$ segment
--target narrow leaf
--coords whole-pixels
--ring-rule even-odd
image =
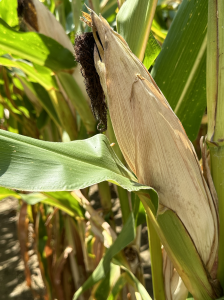
[[[33,82],[27,81],[25,78],[21,77],[20,78],[20,79],[23,85],[26,86],[25,91],[25,93],[26,91],[29,98],[29,91],[28,93],[27,90],[28,89],[31,93],[35,94],[34,95],[38,100],[41,105],[46,111],[55,123],[56,125],[60,126],[60,121],[53,105],[51,101],[50,97],[48,93],[41,84]]]
[[[82,121],[86,128],[87,132],[92,133],[94,133],[96,129],[96,121],[91,111],[90,107],[79,86],[75,80],[74,77],[67,73],[61,72],[57,75],[64,89],[75,108],[79,114],[82,120]]]
[[[89,278],[75,294],[73,298],[73,300],[75,300],[85,291],[101,280],[106,276],[110,269],[110,263],[113,257],[119,253],[121,251],[134,240],[135,236],[135,230],[134,217],[132,213],[124,226],[120,234],[113,244],[108,250],[105,255],[101,260],[97,267]]]
[[[149,36],[151,26],[153,18],[157,3],[157,0],[126,0],[117,15],[117,30],[123,37],[128,44],[133,53],[142,61],[144,57],[145,51]]]
[[[208,1],[200,0],[195,3],[194,1],[183,0],[173,21],[154,67],[152,71],[152,75],[174,111],[182,123],[190,140],[194,140],[196,138],[204,111],[206,107],[206,75],[205,71],[206,61],[207,31],[207,27]]]
[[[157,57],[159,54],[161,50],[161,48],[160,46],[154,37],[151,31],[150,32],[148,40],[145,51],[143,63],[147,69],[149,69],[154,61]]]
[[[31,205],[33,205],[40,202],[56,207],[65,212],[71,216],[75,216],[84,217],[83,210],[80,206],[77,200],[68,192],[53,192],[49,193],[45,192],[47,193],[36,193],[24,194],[20,194],[21,198],[27,203]],[[1,190],[3,188],[0,188],[0,192]]]
[[[19,199],[20,197],[17,193],[9,189],[8,189],[1,187],[0,188],[0,200],[1,200],[3,199],[11,196]]]
[[[13,60],[2,57],[0,57],[0,64],[7,67],[14,67],[20,69],[25,73],[31,77],[33,79],[42,85],[45,89],[49,90],[53,88],[57,90],[57,85],[52,75],[50,70],[44,67],[38,66],[39,65],[33,66],[32,64],[25,61]]]
[[[122,273],[121,275],[113,287],[110,294],[107,299],[108,300],[116,300],[121,290],[126,283],[127,281],[127,275],[126,273]]]

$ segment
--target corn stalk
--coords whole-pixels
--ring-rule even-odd
[[[219,201],[219,214],[220,220],[219,243],[218,279],[220,280],[222,287],[224,287],[224,257],[223,253],[224,245],[224,187],[223,183],[224,177],[224,119],[224,73],[224,58],[223,54],[224,50],[224,5],[223,1],[217,0],[209,0],[208,21],[208,31],[207,54],[207,103],[208,125],[207,144],[210,150],[211,168],[211,173],[217,193]]]

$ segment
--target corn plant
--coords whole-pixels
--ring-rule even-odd
[[[222,120],[223,18],[223,5],[221,0],[175,2],[155,0],[61,1],[11,1],[1,0],[0,5],[0,64],[1,76],[0,115],[1,119],[0,144],[0,199],[9,196],[17,197],[21,204],[21,212],[35,225],[36,249],[42,274],[47,290],[45,299],[152,299],[146,290],[138,258],[139,252],[138,234],[140,225],[147,221],[152,270],[154,300],[191,299],[199,300],[222,299],[224,284],[223,231],[223,213],[222,154],[224,125]],[[119,196],[123,225],[120,235],[116,233],[113,217],[110,188],[114,185]],[[89,200],[89,187],[98,184],[102,214],[93,208]],[[127,254],[127,247],[135,251],[135,263],[131,263]],[[208,124],[207,136],[202,136],[202,117]],[[196,153],[193,144],[201,147],[201,162]]]

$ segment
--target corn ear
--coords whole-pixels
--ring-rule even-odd
[[[155,227],[174,266],[181,277],[187,289],[191,292],[195,299],[215,299],[219,292],[216,279],[217,267],[218,232],[218,215],[215,203],[201,171],[196,154],[180,122],[151,76],[143,65],[131,51],[122,37],[111,29],[109,25],[103,17],[97,15],[90,10],[91,16],[86,16],[88,24],[91,24],[95,41],[94,56],[95,66],[100,78],[101,84],[107,99],[112,123],[116,137],[122,152],[130,168],[136,175],[140,183],[150,186],[157,191],[159,198],[158,209],[154,217],[150,209],[148,200],[143,201],[145,208]],[[180,244],[185,245],[194,253],[194,258],[200,267],[197,277],[186,263],[184,251],[173,244],[172,239],[175,231],[175,238]],[[173,227],[173,232],[166,232],[169,226]],[[181,232],[185,237],[181,238]]]

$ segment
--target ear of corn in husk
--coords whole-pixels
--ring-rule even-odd
[[[196,154],[179,120],[172,110],[169,104],[144,66],[131,51],[122,37],[111,29],[107,21],[90,10],[90,15],[84,14],[87,24],[92,26],[93,34],[95,41],[94,56],[95,66],[98,74],[106,97],[115,134],[121,150],[130,168],[136,175],[140,183],[153,187],[157,191],[159,198],[159,208],[157,214],[157,219],[153,220],[170,259],[176,270],[183,280],[186,287],[196,299],[215,299],[218,293],[216,287],[218,236],[218,218],[217,209],[211,194],[204,179]],[[169,233],[169,237],[164,236],[165,227],[160,226],[159,220],[165,219],[166,212],[170,212],[173,218],[175,218],[184,229],[194,249],[206,279],[197,278],[194,274],[187,273],[181,266],[186,258],[172,255],[175,249],[171,247],[172,232]]]

